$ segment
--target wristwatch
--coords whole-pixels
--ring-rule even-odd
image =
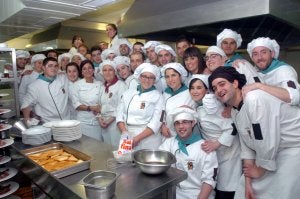
[[[87,106],[87,111],[91,111],[90,106]]]

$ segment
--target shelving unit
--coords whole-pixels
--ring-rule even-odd
[[[18,84],[19,80],[18,75],[16,63],[16,56],[15,49],[11,48],[0,48],[0,109],[11,109],[11,111],[2,115],[1,114],[1,119],[7,119],[11,118],[18,119],[20,118],[20,109],[18,91]]]

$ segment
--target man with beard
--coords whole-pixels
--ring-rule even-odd
[[[257,198],[261,199],[278,198],[283,199],[298,198],[300,193],[300,187],[295,185],[299,182],[300,174],[295,172],[300,166],[300,137],[299,133],[300,123],[300,109],[296,106],[291,106],[266,92],[260,89],[251,91],[244,98],[242,94],[242,89],[246,83],[246,79],[244,75],[239,73],[232,67],[219,67],[213,72],[209,78],[209,86],[221,102],[233,106],[232,115],[234,123],[233,127],[239,134],[241,146],[241,158],[243,162],[243,175],[241,179],[235,195],[235,199],[252,199]]]
[[[283,101],[288,103],[292,105],[299,105],[300,101],[300,86],[298,80],[297,73],[293,67],[278,59],[279,51],[280,48],[277,42],[267,37],[261,37],[254,40],[248,44],[247,50],[251,58],[259,72],[259,75],[266,84],[258,83],[250,84],[243,88],[244,95],[251,90],[260,89],[267,92]]]

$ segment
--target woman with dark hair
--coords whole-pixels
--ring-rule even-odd
[[[117,52],[119,52],[120,40],[118,34],[117,26],[114,24],[108,24],[106,27],[106,31],[107,35],[109,38],[109,45],[108,47],[113,49]]]
[[[69,53],[73,54],[78,53],[78,49],[80,45],[84,44],[84,41],[82,37],[78,35],[74,35],[72,39],[72,47],[69,51]]]
[[[189,80],[192,75],[195,74],[209,74],[209,72],[206,66],[206,64],[203,56],[200,50],[196,47],[189,47],[184,51],[183,58],[183,64],[185,68],[188,72],[188,76],[187,80]]]
[[[94,66],[90,60],[85,60],[81,62],[80,68],[80,72],[82,75],[83,79],[79,80],[74,84],[72,89],[70,89],[72,103],[77,112],[77,119],[81,122],[80,124],[82,133],[90,137],[94,138],[98,140],[102,140],[101,133],[100,135],[101,130],[97,118],[96,120],[96,116],[100,111],[100,105],[99,99],[101,83],[94,79]]]

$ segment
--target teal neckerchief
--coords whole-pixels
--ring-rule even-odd
[[[187,155],[189,155],[186,148],[186,145],[189,145],[194,143],[202,139],[200,135],[200,134],[193,133],[187,140],[182,140],[177,134],[176,137],[175,137],[177,141],[178,139],[178,144],[180,151],[181,151]]]
[[[244,59],[239,53],[235,53],[230,59],[228,59],[224,65],[225,66],[232,66],[232,64],[235,60],[240,59]]]
[[[197,106],[197,107],[202,106],[203,106],[203,103],[201,99],[200,101],[198,101],[196,102]]]
[[[173,89],[168,86],[165,90],[165,92],[171,95],[172,96],[176,95],[181,92],[182,92],[188,89],[188,87],[186,85],[182,84],[180,88],[174,92]]]
[[[49,83],[51,83],[56,79],[56,75],[54,78],[48,78],[46,77],[42,74],[40,74],[37,79],[40,79]]]
[[[271,63],[266,69],[258,71],[264,74],[266,74],[279,67],[283,65],[289,65],[284,62],[277,59],[273,59]]]
[[[140,96],[143,92],[144,93],[149,92],[153,90],[156,90],[155,86],[153,86],[147,89],[143,89],[141,85],[139,85],[137,86],[137,90],[139,93]]]
[[[95,62],[93,62],[93,64],[94,68],[98,68],[100,64]]]

